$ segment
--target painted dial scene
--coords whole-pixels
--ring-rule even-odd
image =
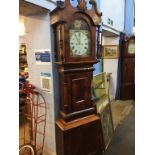
[[[74,21],[70,30],[70,53],[71,51],[70,55],[73,56],[89,56],[90,54],[90,33],[87,23],[83,20],[82,20],[79,19]]]

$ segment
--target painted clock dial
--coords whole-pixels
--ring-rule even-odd
[[[135,45],[134,41],[133,41],[129,43],[128,48],[128,53],[131,54],[135,54]]]
[[[70,55],[73,56],[89,56],[90,54],[90,33],[89,28],[87,24],[84,20],[78,19],[79,20],[75,20],[72,25],[70,31]]]

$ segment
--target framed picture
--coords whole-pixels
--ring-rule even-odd
[[[105,152],[108,147],[112,139],[114,132],[113,123],[111,109],[110,103],[107,103],[102,112],[101,111],[99,115],[101,119],[102,130],[103,138],[104,146],[104,150]]]
[[[105,152],[108,147],[113,137],[114,131],[113,121],[112,116],[111,107],[110,100],[108,95],[106,95],[104,96],[99,100],[95,102],[96,107],[97,111],[97,113],[99,116],[101,120],[102,131],[103,139],[103,146]]]
[[[119,49],[118,45],[105,45],[103,48],[103,56],[101,56],[105,59],[117,59],[118,57]]]

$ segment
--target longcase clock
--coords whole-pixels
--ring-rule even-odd
[[[78,4],[76,8],[71,5],[69,0],[66,0],[63,4],[60,0],[55,10],[50,13],[51,19],[51,24],[54,30],[55,38],[55,55],[57,67],[59,73],[60,81],[60,88],[58,88],[60,91],[60,106],[61,104],[60,114],[61,118],[56,121],[56,143],[57,155],[99,155],[102,151],[102,140],[100,118],[96,114],[96,110],[92,103],[91,98],[91,83],[93,76],[93,64],[97,63],[96,52],[96,28],[101,21],[101,16],[102,14],[97,11],[96,4],[94,0],[90,0],[89,2],[92,6],[92,10],[87,10],[86,3],[84,0],[78,0]]]

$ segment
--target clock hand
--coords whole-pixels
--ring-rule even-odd
[[[79,45],[79,39],[77,35],[75,35],[78,43]]]
[[[81,33],[79,33],[79,44],[81,44]]]

